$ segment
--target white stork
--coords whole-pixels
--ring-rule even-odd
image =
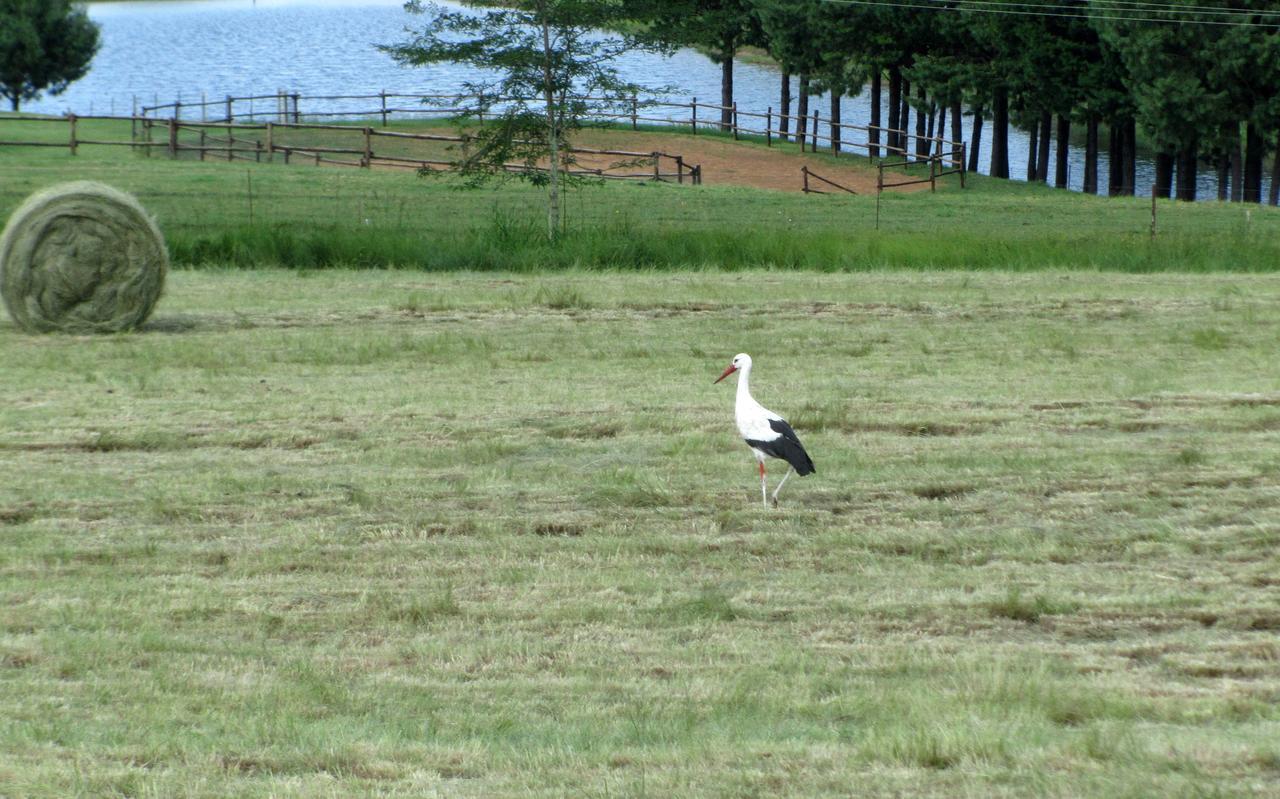
[[[761,480],[762,502],[768,507],[767,483],[764,463],[767,457],[779,458],[789,462],[790,468],[773,492],[772,499],[776,508],[778,493],[793,471],[804,476],[815,472],[815,467],[791,426],[780,416],[760,405],[750,394],[748,384],[752,363],[749,355],[742,352],[733,358],[730,364],[715,382],[719,382],[734,372],[741,372],[738,379],[735,412],[737,427],[758,461]]]

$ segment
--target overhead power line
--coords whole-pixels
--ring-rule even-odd
[[[1210,15],[1236,18],[1242,22],[1255,22],[1254,17],[1280,17],[1280,11],[1253,11],[1234,9],[1195,7],[1179,4],[1170,4],[1135,2],[1130,0],[1115,0],[1091,7],[1075,3],[1053,2],[1040,3],[1032,2],[1005,2],[1001,0],[956,0],[957,7],[966,10],[975,10],[974,6],[991,7],[996,9],[1021,8],[1043,11],[1071,12],[1075,15],[1100,16],[1118,13],[1143,14],[1145,18],[1161,21],[1175,21],[1151,16],[1152,14],[1171,15]],[[921,0],[941,8],[947,8],[948,0]]]
[[[1041,17],[1143,22],[1182,25],[1206,25],[1265,28],[1280,28],[1280,22],[1259,21],[1251,18],[1262,15],[1272,16],[1278,12],[1246,12],[1241,15],[1252,19],[1226,20],[1210,20],[1190,18],[1173,18],[1144,15],[1139,16],[1108,13],[1100,7],[1088,7],[1047,4],[1017,3],[1006,3],[999,0],[959,0],[953,4],[945,4],[949,0],[921,0],[914,2],[907,0],[819,0],[824,3],[840,5],[888,7],[948,12],[962,12]],[[1058,10],[1024,10],[1012,6],[1025,6]],[[1166,13],[1162,10],[1151,9],[1154,13]],[[1128,12],[1128,8],[1116,10]],[[1204,12],[1222,10],[1209,9]],[[1134,9],[1132,13],[1137,14],[1138,10]]]

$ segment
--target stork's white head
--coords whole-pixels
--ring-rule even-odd
[[[752,361],[750,356],[745,353],[740,353],[732,359],[730,364],[715,382],[717,383],[736,371],[750,369]]]

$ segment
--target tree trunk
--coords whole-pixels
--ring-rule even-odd
[[[542,33],[544,49],[543,56],[544,99],[548,126],[549,156],[548,223],[548,238],[555,242],[559,229],[559,161],[557,111],[555,104],[552,65],[554,54],[552,50],[548,20],[544,17],[542,21]]]
[[[879,158],[880,154],[879,144],[881,139],[880,133],[881,117],[882,77],[881,71],[877,68],[872,71],[871,80],[870,116],[868,136],[868,155],[872,158]]]
[[[980,104],[973,109],[973,121],[968,153],[969,162],[967,166],[970,172],[978,172],[980,148],[982,139],[984,110]]]
[[[1108,154],[1109,158],[1108,171],[1108,183],[1107,194],[1111,197],[1120,196],[1122,191],[1123,152],[1121,128],[1121,123],[1113,119],[1109,123],[1109,133]]]
[[[1095,114],[1090,113],[1087,118],[1085,163],[1083,181],[1083,192],[1092,195],[1096,195],[1098,189],[1099,121]]]
[[[1237,123],[1232,139],[1231,162],[1231,199],[1235,202],[1243,202],[1243,157],[1239,132]]]
[[[894,66],[889,69],[889,108],[888,131],[886,140],[888,151],[887,155],[891,158],[898,145],[898,133],[900,118],[900,100],[902,88],[901,74],[898,67]]]
[[[962,129],[962,110],[960,101],[957,100],[951,104],[951,139],[953,143],[948,145],[948,151],[955,150],[955,160],[960,162],[955,165],[962,170],[966,167],[962,160],[962,156],[959,149],[963,134]]]
[[[781,107],[779,127],[782,141],[786,140],[789,127],[789,118],[791,107],[791,78],[790,73],[783,71],[781,79],[780,106]]]
[[[839,154],[841,147],[841,141],[840,126],[842,117],[841,114],[841,101],[842,93],[837,89],[833,88],[830,92],[830,114],[829,125],[831,136],[831,148],[833,154]]]
[[[1167,199],[1172,195],[1170,189],[1172,184],[1174,165],[1174,155],[1162,152],[1156,154],[1154,182],[1152,191],[1155,197]]]
[[[1068,187],[1068,161],[1070,130],[1071,125],[1069,116],[1059,114],[1057,120],[1057,132],[1056,139],[1057,145],[1055,153],[1055,187],[1064,189]]]
[[[1178,154],[1177,175],[1177,199],[1184,201],[1195,201],[1197,193],[1198,148],[1193,145],[1186,148]]]
[[[1244,160],[1243,201],[1253,203],[1262,203],[1262,185],[1264,141],[1258,128],[1254,123],[1250,122],[1246,129],[1246,144]]]
[[[1008,147],[1008,128],[1009,124],[1007,91],[1003,86],[995,90],[993,94],[993,126],[990,171],[991,176],[1001,178],[1009,178]]]
[[[1026,182],[1035,182],[1038,178],[1039,129],[1037,125],[1032,125],[1028,132],[1028,154],[1026,174]]]
[[[1052,137],[1052,114],[1048,112],[1043,112],[1040,119],[1040,137],[1041,147],[1038,155],[1037,178],[1042,182],[1047,184],[1048,180],[1050,149],[1049,145]]]
[[[899,128],[902,132],[899,143],[905,161],[911,149],[910,134],[910,106],[909,102],[911,86],[909,81],[904,77],[902,81],[901,110],[900,108]]]
[[[734,66],[733,62],[735,50],[732,39],[726,39],[724,46],[724,60],[722,64],[721,108],[721,131],[729,131],[733,123],[732,107],[734,95],[734,76],[733,72]]]
[[[946,137],[944,133],[946,126],[948,107],[944,105],[939,107],[935,105],[931,114],[930,123],[930,135],[938,140],[933,145],[933,149],[937,157],[942,157],[944,153],[943,141]],[[937,122],[936,129],[933,124],[935,116]]]
[[[1270,205],[1275,206],[1280,205],[1280,137],[1278,137],[1276,153],[1273,160],[1269,198]]]
[[[1224,202],[1229,200],[1229,184],[1230,166],[1228,156],[1222,155],[1218,160],[1216,169],[1217,187],[1217,201]]]
[[[927,160],[929,151],[929,142],[927,138],[927,113],[923,110],[927,99],[927,92],[926,87],[922,84],[917,87],[917,96],[920,106],[916,113],[915,131],[916,135],[915,152],[917,160]]]
[[[11,100],[12,112],[16,114],[20,112],[20,101],[18,97],[12,97]]]
[[[803,149],[808,126],[809,100],[809,87],[810,81],[807,73],[802,73],[799,80],[798,115],[796,126],[797,139],[801,144]]]
[[[1131,119],[1126,120],[1123,132],[1124,149],[1123,180],[1123,193],[1127,196],[1134,196],[1136,192],[1136,119]]]

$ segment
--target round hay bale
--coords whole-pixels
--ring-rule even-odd
[[[136,198],[99,182],[79,181],[54,185],[31,196],[14,212],[0,237],[0,291],[9,314],[18,325],[31,332],[101,333],[128,330],[144,322],[159,299],[168,267],[168,255],[161,233]]]

